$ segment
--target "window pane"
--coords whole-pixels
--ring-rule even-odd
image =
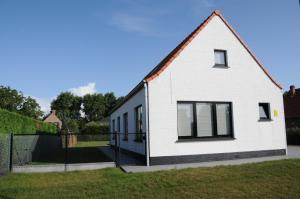
[[[230,105],[228,104],[216,104],[216,108],[217,124],[217,131],[218,135],[227,135],[231,133],[231,127],[230,110]]]
[[[179,136],[192,136],[193,128],[193,108],[192,104],[178,104],[178,130]]]
[[[267,103],[259,103],[259,113],[260,119],[270,119],[269,108],[269,104]]]
[[[223,65],[227,64],[225,62],[225,52],[223,51],[215,51],[215,64],[219,64]]]
[[[208,103],[198,103],[196,104],[197,122],[197,135],[198,137],[209,136],[213,136],[212,117],[212,104]]]
[[[136,140],[142,140],[142,106],[140,106],[135,109],[136,113],[135,112],[136,118]]]

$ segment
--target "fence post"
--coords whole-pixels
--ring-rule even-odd
[[[66,132],[65,135],[65,171],[67,171],[68,156],[68,153],[67,155],[68,151],[68,137]]]
[[[13,169],[13,133],[11,133],[10,136],[10,150],[9,154],[10,152],[9,157],[9,171],[11,172]]]
[[[120,137],[120,133],[119,131],[117,136],[118,140],[118,162],[119,168],[121,164],[120,159],[121,154],[120,151],[120,147],[121,143],[120,140],[121,135]]]
[[[115,157],[116,166],[118,167],[117,153],[117,137],[116,132],[113,132],[113,137],[115,141],[114,147]]]

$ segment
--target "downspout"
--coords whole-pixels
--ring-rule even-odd
[[[146,165],[149,166],[150,166],[150,155],[149,138],[149,101],[148,88],[148,84],[146,80],[143,80],[144,84],[145,92],[145,106],[146,112],[145,116],[146,122],[146,144],[145,148],[146,154]]]

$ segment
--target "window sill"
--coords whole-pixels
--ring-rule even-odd
[[[259,119],[258,122],[270,122],[274,120],[271,119]]]
[[[229,66],[221,64],[216,64],[212,67],[217,68],[221,68],[226,69],[231,68]]]
[[[229,137],[212,137],[208,138],[195,138],[183,139],[179,139],[175,142],[177,143],[188,142],[192,142],[207,141],[223,141],[230,140],[234,140],[237,138]]]

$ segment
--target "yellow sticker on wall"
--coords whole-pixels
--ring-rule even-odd
[[[274,110],[274,117],[278,117],[279,113],[279,111],[278,110]]]

